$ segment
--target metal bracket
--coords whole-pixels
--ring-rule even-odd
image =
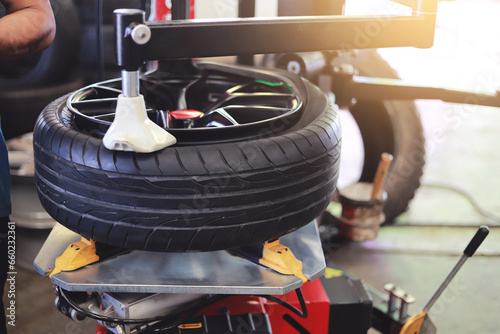
[[[408,305],[415,302],[415,297],[414,297],[392,283],[389,283],[384,286],[384,289],[389,293],[388,308],[388,313],[391,314],[395,312],[397,308],[396,302],[400,299],[399,316],[399,320],[404,322],[408,315]]]
[[[100,258],[99,262],[71,272],[60,272],[51,276],[52,282],[67,291],[82,291],[146,293],[232,294],[282,295],[303,286],[303,281],[296,276],[284,275],[238,256],[234,256],[225,251],[193,253],[169,253],[138,251],[109,256],[101,252],[100,244],[96,243],[97,251]],[[326,267],[316,222],[314,221],[307,225],[282,237],[282,242],[293,249],[295,256],[303,261],[303,274],[313,280],[323,275]],[[56,260],[70,244],[80,239],[81,237],[57,223],[34,262],[35,269],[44,276],[54,268]]]
[[[259,259],[259,263],[276,271],[283,274],[289,275],[293,275],[301,279],[304,283],[310,280],[304,275],[302,270],[303,266],[301,261],[297,259],[289,248],[279,243],[279,239],[276,240],[271,242],[266,242],[264,245],[262,258]]]
[[[377,78],[372,77],[358,76],[355,68],[350,64],[347,63],[334,66],[331,71],[332,89],[337,98],[336,102],[341,108],[352,104],[353,99],[376,99],[382,97],[386,99],[411,100],[420,99],[437,99],[444,102],[500,107],[500,92],[491,93],[453,89],[449,87],[429,86],[425,86],[408,83],[399,79]]]
[[[87,240],[83,236],[80,241],[75,242],[69,245],[62,255],[57,258],[55,263],[55,267],[50,274],[49,277],[52,277],[52,275],[59,273],[63,271],[72,271],[83,267],[87,265],[98,261],[99,257],[96,253],[95,241],[91,240]]]

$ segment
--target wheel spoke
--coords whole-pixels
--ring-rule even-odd
[[[254,93],[235,93],[233,97],[227,101],[231,103],[244,104],[252,104],[259,100],[259,105],[274,107],[279,107],[281,106],[285,108],[289,105],[291,101],[295,98],[293,94],[270,93],[262,92],[258,92]]]
[[[122,90],[120,89],[108,86],[100,85],[97,84],[93,86],[93,87],[106,91],[115,92],[113,93],[121,94],[122,92]]]
[[[72,104],[72,106],[82,113],[90,117],[105,115],[112,113],[114,114],[116,105],[118,98],[100,98],[98,99],[94,99],[75,101]]]
[[[112,112],[111,113],[95,115],[92,116],[92,118],[97,119],[105,119],[110,117],[114,118],[115,114],[116,113]]]
[[[279,117],[289,112],[289,108],[279,108],[267,106],[248,105],[232,105],[224,108],[239,124],[246,124],[250,123],[259,122]]]
[[[293,108],[296,100],[296,96],[292,94],[268,92],[257,92],[251,93],[237,92],[231,94],[227,93],[220,98],[204,110],[205,113],[211,110],[235,104],[242,105],[250,105],[258,102],[259,105],[279,108]]]
[[[190,82],[180,90],[179,97],[177,103],[177,109],[188,109],[188,105],[186,97],[186,95],[189,89],[196,84],[200,82],[201,78],[196,78],[198,79],[193,80]]]
[[[218,108],[206,114],[204,117],[200,118],[199,122],[205,126],[209,127],[213,126],[217,127],[221,126],[236,125],[240,124],[223,108]]]
[[[236,92],[249,86],[248,82],[247,84],[240,85],[236,85],[228,89],[218,98],[210,105],[203,109],[202,113],[207,113],[211,111],[221,107],[231,99],[233,98]]]
[[[117,98],[100,98],[98,99],[87,100],[73,101],[72,104],[75,105],[96,104],[100,104],[112,102],[115,102],[119,99]]]

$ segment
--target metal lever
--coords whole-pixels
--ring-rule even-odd
[[[430,309],[434,304],[446,288],[467,259],[473,255],[489,233],[489,228],[486,226],[481,226],[476,233],[465,249],[462,256],[435,293],[421,312],[410,318],[401,329],[400,334],[426,334],[431,331],[426,330],[428,321],[427,314]]]
[[[376,99],[382,97],[386,99],[414,100],[417,99],[436,99],[444,102],[500,107],[500,92],[490,93],[453,89],[448,87],[428,86],[424,86],[412,84],[399,79],[378,78],[361,76],[356,75],[356,71],[352,65],[347,63],[336,65],[332,70],[332,90],[338,98],[336,102],[341,107],[351,105],[353,99]]]
[[[432,297],[422,311],[428,312],[449,284],[456,274],[460,269],[468,258],[472,256],[480,245],[485,239],[489,232],[489,228],[485,226],[481,226],[476,233],[464,251],[462,256],[458,262]]]

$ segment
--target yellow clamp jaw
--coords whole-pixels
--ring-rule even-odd
[[[420,330],[424,321],[426,314],[425,312],[421,311],[407,320],[400,332],[400,334],[416,334],[420,333]]]
[[[430,321],[428,317],[428,312],[422,311],[408,319],[402,328],[399,334],[422,334],[435,333],[435,331],[429,324]]]
[[[293,275],[301,279],[304,283],[310,280],[304,275],[302,270],[303,266],[301,261],[297,259],[289,248],[279,243],[279,239],[271,242],[267,242],[264,244],[262,258],[259,259],[259,263],[276,271],[280,273],[289,275]]]
[[[59,273],[63,271],[70,271],[78,269],[84,266],[98,261],[99,257],[96,253],[95,242],[92,240],[88,240],[82,237],[80,241],[75,242],[69,245],[62,255],[57,258],[55,262],[55,267],[50,274],[49,277],[52,277],[52,275]]]

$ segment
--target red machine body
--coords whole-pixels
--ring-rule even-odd
[[[330,301],[320,280],[316,280],[305,284],[301,289],[307,306],[308,314],[307,318],[302,318],[275,302],[269,300],[264,297],[241,295],[230,296],[212,304],[201,310],[196,316],[219,316],[253,314],[258,314],[265,315],[268,317],[256,318],[270,323],[273,334],[305,333],[324,334],[328,333],[330,319]],[[196,329],[203,330],[203,326],[202,322],[193,321],[178,326],[178,333],[194,333]],[[293,291],[282,296],[275,296],[300,310],[300,304],[295,292]],[[240,322],[232,329],[239,333],[253,333],[248,323]],[[109,334],[108,330],[98,324],[96,334]],[[258,327],[262,324],[254,324]]]
[[[159,21],[170,20],[171,18],[171,10],[172,12],[171,5],[172,7],[171,1],[161,0],[153,0],[152,2],[154,5],[155,11],[154,19],[155,21]],[[195,15],[195,2],[194,0],[190,0],[190,19],[194,19]]]

